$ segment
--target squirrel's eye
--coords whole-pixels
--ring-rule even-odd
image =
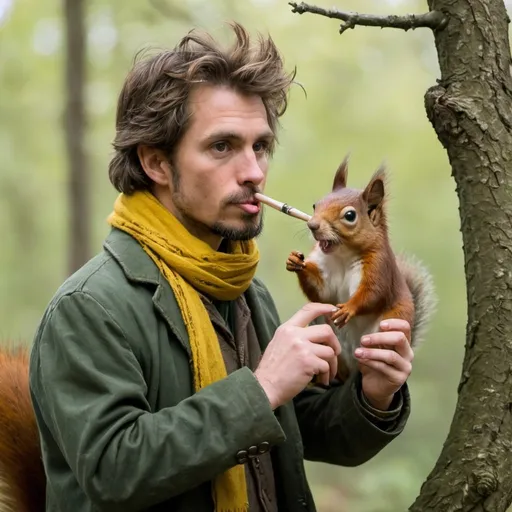
[[[349,222],[354,222],[356,218],[356,212],[353,210],[348,210],[344,215],[344,219],[348,221]]]

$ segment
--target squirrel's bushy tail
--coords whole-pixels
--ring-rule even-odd
[[[29,357],[28,349],[22,346],[16,347],[4,344],[0,348],[0,512],[43,512],[45,508],[45,475],[41,457],[39,438],[36,422],[29,391],[28,365]]]
[[[415,319],[414,324],[411,328],[411,343],[413,347],[417,347],[424,337],[436,308],[438,300],[432,276],[424,264],[415,257],[411,255],[399,254],[396,259],[399,268],[404,276],[413,298],[415,309]]]

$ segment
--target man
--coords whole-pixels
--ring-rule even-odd
[[[41,435],[43,458],[47,474],[47,510],[53,512],[169,510],[176,511],[312,511],[316,509],[304,473],[303,458],[341,465],[358,465],[374,456],[402,431],[409,413],[409,397],[406,384],[413,356],[408,344],[409,324],[398,320],[388,321],[387,330],[372,335],[372,343],[391,349],[362,348],[361,362],[366,370],[340,386],[308,386],[314,376],[325,385],[335,376],[339,344],[329,325],[309,325],[333,310],[333,305],[307,304],[287,321],[281,324],[271,296],[255,275],[259,254],[254,238],[262,231],[261,208],[253,194],[263,190],[276,137],[277,120],[284,112],[293,74],[287,74],[272,39],[262,39],[253,47],[243,27],[234,24],[235,45],[224,51],[208,36],[190,33],[173,49],[138,62],[125,81],[118,103],[114,157],[109,168],[110,180],[121,193],[109,218],[112,228],[101,253],[65,281],[50,303],[35,337],[30,366],[31,393]]]

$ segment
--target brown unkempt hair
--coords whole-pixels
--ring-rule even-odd
[[[185,132],[189,123],[188,99],[193,89],[199,83],[227,86],[243,94],[255,94],[261,97],[265,107],[270,128],[275,134],[279,117],[283,115],[287,107],[287,95],[295,76],[295,70],[289,73],[284,70],[283,61],[272,39],[258,36],[258,44],[252,45],[247,31],[239,23],[231,23],[236,39],[232,47],[224,49],[209,35],[191,31],[171,50],[161,52],[149,58],[136,61],[125,81],[118,100],[116,119],[116,135],[113,145],[116,152],[109,165],[109,179],[118,191],[129,194],[137,190],[150,189],[152,182],[142,169],[137,152],[138,145],[146,145],[163,150],[170,159],[176,146]]]

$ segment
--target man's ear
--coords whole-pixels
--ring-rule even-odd
[[[139,145],[137,149],[137,153],[142,167],[147,176],[156,184],[162,186],[168,186],[171,181],[171,168],[168,159],[162,150],[152,147],[144,145]]]

